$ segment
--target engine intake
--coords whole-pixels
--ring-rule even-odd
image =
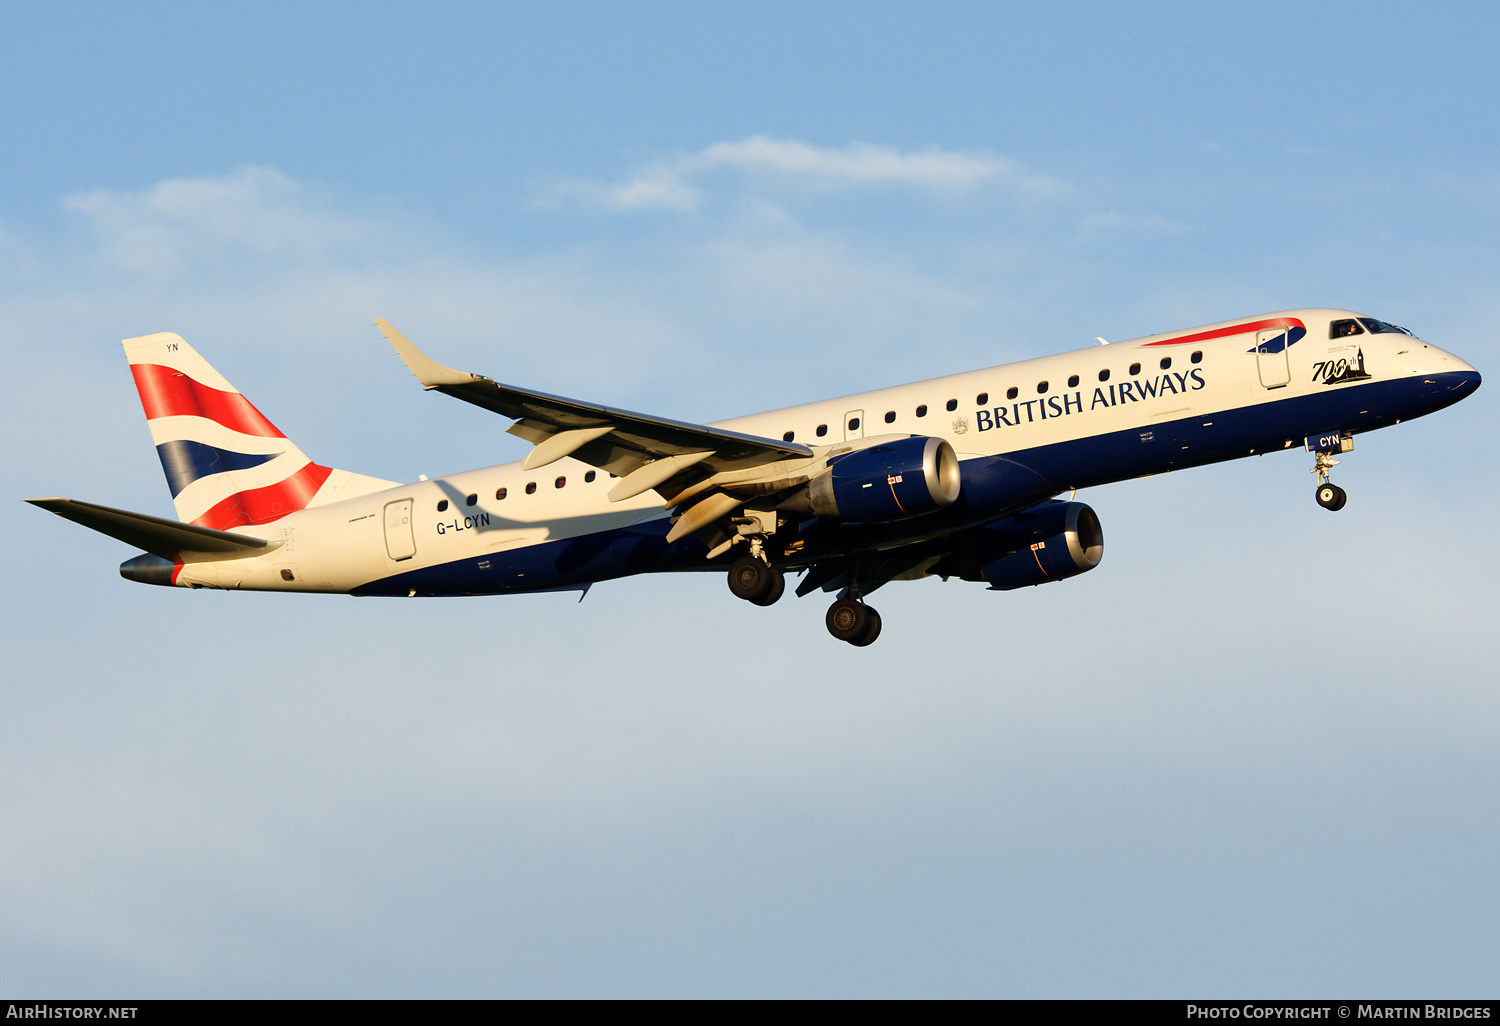
[[[918,436],[879,443],[839,458],[826,472],[813,479],[791,505],[819,516],[851,521],[886,521],[915,516],[947,506],[958,498],[961,482],[958,460],[949,442],[938,438]]]
[[[1076,502],[1052,502],[981,528],[976,546],[980,577],[996,590],[1009,590],[1068,578],[1093,569],[1102,560],[1103,546],[1102,526],[1096,513],[1087,504]]]

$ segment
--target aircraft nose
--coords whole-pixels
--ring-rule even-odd
[[[1477,369],[1450,353],[1440,350],[1440,358],[1436,370],[1444,379],[1453,382],[1453,390],[1460,395],[1468,395],[1478,388],[1483,381]]]
[[[1449,372],[1455,372],[1473,375],[1477,385],[1479,375],[1477,369],[1461,359],[1448,352],[1439,350],[1439,365],[1438,369],[1440,373]]]
[[[1482,383],[1481,375],[1475,368],[1450,354],[1440,352],[1438,360],[1433,361],[1432,369],[1422,376],[1427,381],[1441,388],[1443,405],[1450,405],[1472,394]]]
[[[1421,343],[1421,349],[1411,353],[1416,361],[1415,372],[1420,373],[1440,375],[1458,375],[1454,380],[1462,380],[1471,388],[1477,388],[1481,380],[1478,370],[1454,354],[1427,343]]]

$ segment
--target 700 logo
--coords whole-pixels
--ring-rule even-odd
[[[1328,385],[1349,381],[1362,380],[1372,377],[1365,369],[1362,350],[1356,349],[1353,359],[1347,357],[1320,361],[1314,364],[1311,381],[1321,380]]]

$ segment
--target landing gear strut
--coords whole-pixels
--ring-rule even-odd
[[[826,618],[826,625],[833,637],[859,647],[868,646],[878,638],[882,625],[880,616],[876,610],[867,606],[857,598],[852,596],[837,601],[830,606]]]
[[[1315,455],[1315,466],[1310,472],[1318,475],[1319,483],[1315,491],[1315,498],[1319,505],[1331,511],[1341,510],[1347,502],[1347,493],[1340,487],[1331,483],[1329,476],[1332,468],[1341,462],[1334,458],[1331,452],[1317,451]]]

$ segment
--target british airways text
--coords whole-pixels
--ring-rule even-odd
[[[1108,408],[1128,402],[1137,402],[1166,395],[1195,391],[1204,387],[1205,383],[1200,370],[1194,369],[1186,373],[1171,372],[1147,379],[1140,379],[1096,387],[1087,408],[1090,412],[1101,406]],[[1019,426],[1023,424],[1084,412],[1084,398],[1081,390],[1053,396],[1024,401],[976,412],[977,429],[981,432],[994,428]]]

